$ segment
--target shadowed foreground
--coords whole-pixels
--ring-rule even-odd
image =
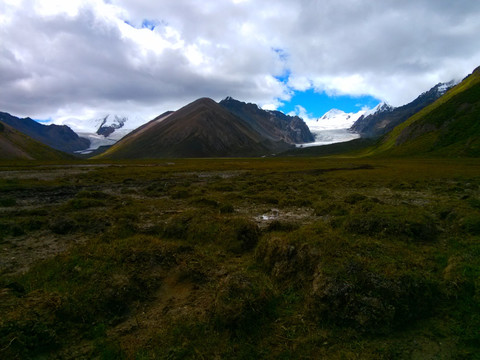
[[[480,277],[480,167],[477,160],[406,160],[298,159],[172,160],[154,162],[28,166],[5,163],[0,169],[0,358],[49,358],[154,359],[216,358],[430,359],[475,358],[480,351]]]

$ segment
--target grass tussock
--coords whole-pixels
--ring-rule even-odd
[[[15,180],[0,179],[2,194],[0,205],[0,358],[121,358],[130,359],[241,358],[290,359],[305,358],[346,359],[474,358],[480,350],[480,244],[480,170],[476,163],[465,160],[373,160],[369,165],[350,159],[276,159],[200,160],[149,163],[99,164],[95,167],[37,168],[7,166]]]

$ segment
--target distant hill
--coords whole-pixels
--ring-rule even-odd
[[[218,103],[223,107],[246,122],[254,130],[267,139],[277,142],[282,140],[290,144],[296,144],[312,142],[316,140],[305,123],[300,117],[286,115],[278,111],[269,111],[261,109],[255,104],[242,102],[234,99],[232,97],[228,97]]]
[[[410,156],[415,155],[454,156],[471,156],[476,157],[480,156],[480,66],[459,84],[449,90],[441,97],[433,103],[426,107],[392,130],[381,142],[379,146],[370,151],[371,154],[394,155]]]
[[[275,141],[254,130],[249,124],[214,101],[207,98],[201,98],[172,113],[165,113],[146,124],[133,131],[97,158],[120,158],[125,159],[148,158],[177,157],[229,157],[256,156],[283,151],[292,146],[284,141]]]
[[[416,113],[439,98],[449,89],[454,85],[453,81],[448,83],[440,83],[421,95],[411,102],[402,106],[394,108],[384,103],[375,109],[375,112],[363,115],[352,125],[351,130],[356,132],[363,137],[379,137],[384,135]]]
[[[67,154],[51,148],[41,143],[18,131],[9,125],[1,121],[0,122],[0,160],[60,160],[71,159],[74,157]]]
[[[89,140],[80,137],[71,129],[65,125],[43,125],[29,118],[24,118],[22,119],[0,111],[0,120],[17,130],[42,143],[60,151],[71,153],[88,148],[90,144]]]

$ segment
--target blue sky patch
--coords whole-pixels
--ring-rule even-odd
[[[359,97],[343,95],[339,96],[330,96],[323,92],[316,92],[312,89],[304,91],[296,91],[289,102],[284,101],[284,105],[278,108],[281,112],[287,113],[294,111],[296,106],[299,105],[306,109],[307,113],[312,115],[314,117],[320,117],[331,109],[335,108],[348,113],[353,112],[357,112],[364,107],[372,108],[379,104],[381,101],[371,96],[359,96]]]
[[[50,118],[44,119],[32,119],[35,121],[42,124],[46,124],[53,123],[53,121],[51,117]]]
[[[139,27],[132,23],[127,20],[124,20],[124,24],[125,23],[128,25],[137,29],[148,29],[152,31],[160,24],[160,22],[155,20],[144,19]]]
[[[146,28],[152,31],[153,31],[158,24],[158,22],[156,21],[145,19],[142,22],[141,26],[142,28]]]

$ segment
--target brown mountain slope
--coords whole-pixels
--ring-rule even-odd
[[[267,139],[254,130],[242,120],[209,98],[201,98],[173,113],[166,113],[147,123],[128,135],[103,154],[98,158],[123,158],[127,159],[142,158],[185,157],[225,157],[256,156],[288,149],[291,146],[282,141],[276,142]]]
[[[57,150],[51,148],[39,142],[16,130],[10,126],[0,121],[0,160],[54,160],[71,159],[72,157]]]
[[[250,127],[265,137],[273,141],[277,141],[282,140],[290,144],[298,144],[312,142],[316,140],[305,123],[300,117],[286,115],[278,111],[269,111],[261,109],[255,104],[242,102],[229,97],[227,97],[219,103],[223,107],[246,122]]]

